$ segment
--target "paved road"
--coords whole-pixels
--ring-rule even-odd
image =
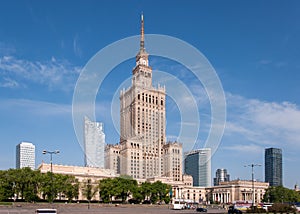
[[[77,213],[86,214],[84,213],[91,214],[129,214],[194,214],[199,213],[194,210],[171,210],[166,206],[138,206],[140,205],[125,206],[121,205],[116,207],[114,206],[91,206],[89,210],[87,205],[83,206],[72,206],[65,205],[67,206],[57,206],[58,214],[70,214]],[[50,208],[46,205],[39,206],[39,205],[29,207],[0,207],[0,214],[34,214],[35,209],[40,208]],[[212,209],[208,209],[208,213],[226,213],[226,211],[224,210]]]

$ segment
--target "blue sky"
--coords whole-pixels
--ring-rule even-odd
[[[264,149],[270,147],[278,147],[283,149],[284,186],[292,188],[295,183],[300,183],[300,173],[298,169],[300,145],[300,25],[300,1],[129,1],[90,1],[3,1],[0,10],[0,141],[0,169],[15,168],[15,146],[22,141],[30,141],[36,145],[37,166],[42,160],[49,162],[49,157],[42,155],[41,151],[59,149],[62,153],[54,157],[54,163],[73,165],[83,165],[83,153],[74,132],[72,120],[72,100],[75,85],[81,70],[96,53],[111,43],[127,37],[139,34],[141,11],[145,17],[145,33],[167,35],[176,37],[192,45],[204,54],[216,71],[222,84],[226,96],[227,110],[227,122],[222,141],[212,159],[212,178],[217,168],[227,168],[232,178],[251,179],[251,169],[243,166],[252,163],[264,164]],[[116,144],[119,138],[110,114],[112,100],[125,80],[131,77],[131,71],[135,63],[133,58],[124,62],[111,71],[103,83],[97,96],[96,115],[98,121],[104,122],[107,143]],[[197,146],[203,146],[208,133],[210,108],[207,96],[203,88],[189,71],[177,62],[160,57],[150,56],[150,63],[154,70],[163,70],[181,79],[189,88],[198,105],[201,122]],[[167,137],[173,140],[179,135],[180,112],[175,101],[169,98],[167,104]],[[264,166],[255,169],[255,177],[260,180],[264,180]]]

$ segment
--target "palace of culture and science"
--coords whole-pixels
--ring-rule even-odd
[[[92,154],[99,154],[100,149],[102,154],[99,166],[95,167],[87,162],[86,167],[58,165],[53,165],[42,163],[38,168],[43,174],[53,169],[53,173],[67,174],[75,176],[81,182],[91,178],[92,183],[97,185],[100,179],[116,177],[123,175],[127,175],[141,183],[146,181],[151,182],[160,181],[168,184],[172,186],[172,197],[190,200],[196,202],[207,203],[211,200],[221,203],[227,203],[237,201],[248,201],[252,199],[252,182],[239,180],[219,182],[218,186],[211,186],[210,181],[210,162],[207,167],[200,170],[200,155],[205,151],[210,154],[210,149],[200,150],[187,154],[186,165],[190,164],[185,171],[192,174],[198,171],[208,176],[208,180],[205,184],[194,182],[193,179],[198,179],[197,176],[183,174],[183,153],[182,144],[177,142],[167,142],[166,137],[166,88],[160,86],[154,87],[152,84],[152,69],[149,65],[148,53],[146,53],[144,35],[144,20],[142,15],[141,23],[140,48],[135,58],[136,64],[132,71],[132,85],[126,91],[125,89],[120,92],[120,142],[115,145],[107,144],[104,150],[104,141],[103,125],[85,119],[86,127],[90,127],[90,135],[84,140],[97,139],[94,135],[100,133],[102,137],[102,144],[96,152],[92,151]],[[268,188],[269,184],[255,181],[255,201],[260,202],[266,189]],[[84,194],[80,190],[79,199],[81,200],[85,198]],[[89,146],[90,150],[86,150],[85,152],[93,150],[93,143],[90,142]],[[93,199],[100,200],[100,195],[96,194]],[[95,162],[92,156],[88,159]],[[91,130],[94,126],[98,130]],[[105,164],[104,169],[102,166],[104,160]],[[91,156],[86,153],[86,157]]]
[[[153,177],[170,177],[175,181],[180,181],[182,178],[182,144],[175,142],[174,143],[166,142],[166,110],[165,106],[166,94],[165,88],[158,86],[156,89],[152,84],[152,69],[149,65],[148,54],[145,49],[144,34],[144,21],[142,15],[141,24],[141,28],[140,49],[136,56],[136,64],[132,72],[132,85],[129,89],[120,91],[120,144],[113,146],[107,146],[106,151],[106,167],[112,169],[117,173],[129,175],[137,179],[145,179]]]

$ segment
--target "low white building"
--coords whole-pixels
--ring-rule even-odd
[[[152,183],[158,181],[168,184],[172,186],[172,191],[170,191],[172,198],[181,199],[194,202],[207,204],[211,202],[224,203],[234,203],[238,201],[252,201],[252,182],[250,181],[237,180],[226,182],[221,182],[219,186],[205,187],[192,186],[193,182],[192,176],[184,174],[182,177],[181,181],[176,181],[171,177],[155,177],[144,179],[136,179],[139,185],[140,184],[147,181]],[[101,179],[118,177],[121,175],[114,172],[116,170],[92,167],[70,166],[53,164],[53,173],[69,175],[73,175],[81,182],[90,179],[92,184],[96,186]],[[255,198],[255,202],[260,203],[266,190],[269,186],[269,184],[264,182],[254,182]],[[48,173],[51,169],[51,164],[42,163],[38,168],[43,173]],[[80,189],[78,200],[85,200]],[[93,200],[99,200],[99,194],[95,196]]]

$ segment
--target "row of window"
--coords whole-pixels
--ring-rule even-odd
[[[142,93],[142,95],[140,94],[137,95],[137,99],[147,103],[154,104],[158,105],[158,97],[153,95],[152,96],[147,94]],[[160,105],[164,105],[164,101],[162,98],[160,101]]]

